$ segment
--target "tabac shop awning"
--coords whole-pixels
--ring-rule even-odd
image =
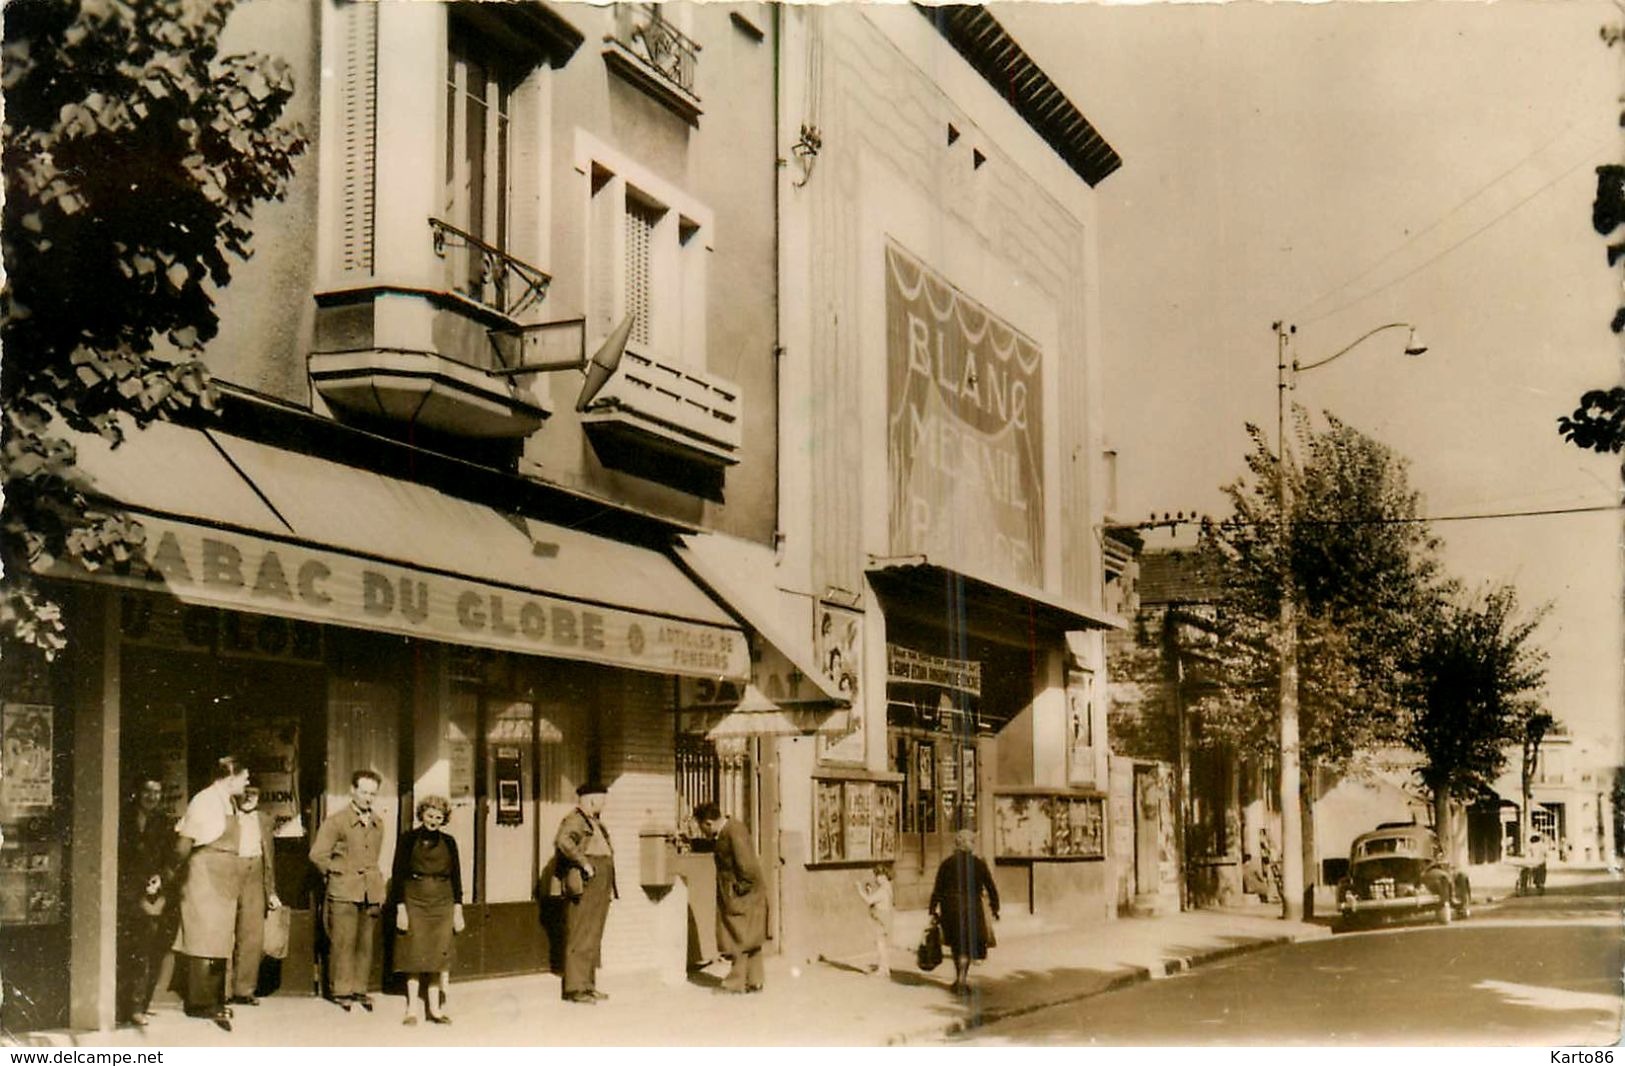
[[[682,709],[684,730],[709,736],[838,734],[846,730],[850,695],[820,668],[809,637],[802,637],[780,615],[770,553],[752,554],[751,547],[716,534],[689,534],[680,539],[675,554],[691,575],[757,635],[762,646],[749,684],[706,691],[703,686],[686,686]]]
[[[715,680],[746,681],[749,665],[748,641],[733,619],[661,552],[496,510],[421,485],[213,431],[155,423],[112,450],[97,438],[79,438],[80,463],[95,479],[95,490],[133,512],[147,531],[146,554],[155,579],[57,571],[142,588],[160,587],[185,602],[508,651],[591,661],[626,668]]]

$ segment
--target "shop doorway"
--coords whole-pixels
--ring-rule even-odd
[[[164,816],[178,821],[191,796],[211,783],[215,761],[227,753],[239,757],[261,790],[261,808],[273,817],[277,894],[293,911],[301,950],[290,953],[290,961],[261,974],[260,991],[312,988],[309,842],[314,798],[322,792],[326,740],[326,675],[321,663],[170,648],[140,643],[126,640],[121,668],[121,808],[127,809],[140,777],[154,777],[162,783]],[[199,643],[211,623],[209,617],[197,611],[182,617]],[[159,973],[159,1002],[167,998],[168,972]],[[172,899],[166,921],[178,922],[178,905]],[[120,855],[121,865],[133,857]]]
[[[887,731],[891,770],[903,775],[901,826],[895,867],[894,896],[899,909],[922,909],[928,905],[937,867],[953,850],[953,835],[959,828],[978,830],[980,813],[976,796],[983,774],[975,731],[916,726],[893,726]]]

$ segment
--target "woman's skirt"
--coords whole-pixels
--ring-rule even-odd
[[[410,881],[405,887],[404,896],[408,920],[408,931],[395,936],[393,968],[396,972],[410,974],[448,971],[451,967],[453,936],[453,901],[448,882],[437,880]]]

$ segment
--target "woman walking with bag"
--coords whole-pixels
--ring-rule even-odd
[[[968,976],[972,961],[986,958],[987,948],[995,943],[991,923],[998,918],[1000,905],[997,890],[986,863],[974,854],[975,836],[974,831],[963,829],[955,833],[955,851],[939,866],[929,906],[930,914],[939,922],[943,939],[952,953],[956,976],[950,991],[962,994],[969,991]]]

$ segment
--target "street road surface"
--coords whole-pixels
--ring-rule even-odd
[[[1621,1038],[1621,970],[1625,962],[1620,910],[1625,896],[1618,881],[1550,888],[1547,895],[1478,908],[1471,919],[1449,926],[1392,927],[1251,953],[1189,973],[1021,1016],[971,1031],[960,1044],[1236,1045],[1612,1045]]]

